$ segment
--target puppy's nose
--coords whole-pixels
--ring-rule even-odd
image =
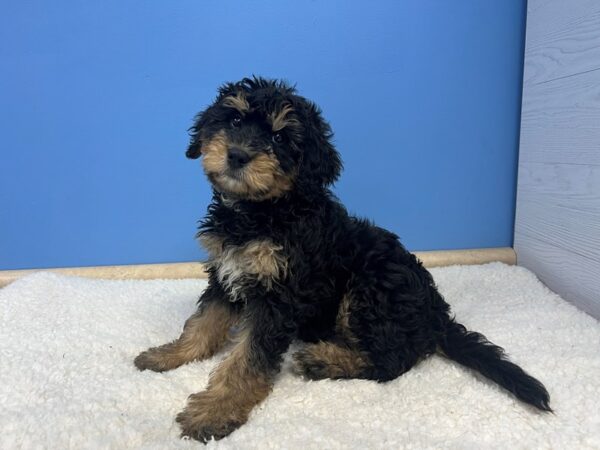
[[[228,148],[228,163],[231,168],[236,169],[240,168],[247,164],[250,159],[250,155],[244,151],[240,149],[235,147]]]

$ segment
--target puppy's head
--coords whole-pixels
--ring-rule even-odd
[[[255,77],[251,79],[246,78],[236,83],[228,83],[220,88],[216,101],[204,111],[199,113],[191,130],[191,141],[186,153],[187,158],[195,159],[202,156],[202,163],[205,173],[216,190],[234,198],[258,201],[280,197],[293,190],[321,188],[333,183],[339,175],[342,165],[339,155],[331,143],[332,133],[330,127],[323,119],[317,105],[296,94],[296,90],[283,82]]]

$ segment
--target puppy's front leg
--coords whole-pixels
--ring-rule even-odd
[[[220,439],[226,436],[246,422],[253,407],[266,398],[272,387],[274,377],[279,369],[283,355],[292,340],[294,331],[289,320],[282,320],[281,312],[264,302],[261,306],[249,305],[248,316],[244,329],[241,333],[240,339],[230,355],[222,362],[211,376],[206,390],[189,396],[187,407],[175,418],[182,428],[182,436],[188,436],[205,443],[212,438]]]
[[[158,347],[151,348],[139,354],[134,361],[135,366],[140,370],[148,369],[159,372],[170,370],[192,361],[205,359],[214,355],[226,342],[229,329],[238,320],[238,313],[234,305],[229,302],[218,283],[213,280],[201,296],[199,309],[186,322],[181,336],[174,341]]]

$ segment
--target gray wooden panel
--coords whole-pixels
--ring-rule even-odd
[[[514,245],[518,263],[534,271],[545,284],[586,311],[600,318],[600,0],[529,0],[528,10],[517,202]]]
[[[596,70],[600,70],[600,47],[598,43],[600,36],[600,0],[529,0],[528,5],[527,42],[527,50],[525,63],[524,86],[541,83],[579,73]]]
[[[519,201],[536,200],[542,202],[548,209],[554,206],[584,211],[595,215],[599,214],[598,207],[600,203],[600,166],[583,164],[564,164],[527,162],[520,164],[519,181]]]
[[[588,259],[582,256],[555,246],[548,241],[541,241],[521,234],[516,237],[515,244],[519,249],[517,255],[517,264],[533,271],[544,284],[567,300],[573,303],[580,309],[595,317],[600,319],[600,301],[598,301],[598,279],[600,272],[600,262]]]
[[[545,210],[546,206],[541,202],[537,203],[529,201],[523,201],[521,207],[523,212],[520,218],[520,234],[525,237],[519,242],[523,242],[527,238],[536,239],[542,242],[547,242],[553,246],[600,263],[600,258],[596,249],[597,243],[590,244],[590,235],[594,241],[600,240],[600,221],[598,216],[584,212],[560,208],[553,208],[549,211]],[[572,233],[574,223],[581,223],[579,234]]]
[[[537,85],[524,86],[521,122],[520,163],[531,162],[586,164],[600,164],[600,81],[600,71],[594,71]]]

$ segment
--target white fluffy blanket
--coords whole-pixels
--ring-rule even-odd
[[[571,449],[600,448],[600,323],[574,308],[547,289],[527,270],[498,263],[479,266],[432,269],[432,273],[460,321],[507,349],[512,359],[545,383],[551,395],[555,415],[537,413],[463,367],[435,355],[396,380],[383,384],[361,380],[305,382],[290,373],[289,354],[271,396],[253,412],[248,423],[227,438],[207,445],[214,448],[285,448],[289,449],[386,448],[452,448]],[[197,298],[206,281],[101,281],[39,273],[20,280],[0,290],[0,449],[134,449],[201,448],[199,442],[181,440],[174,418],[190,394],[202,390],[223,353],[206,362],[190,364],[165,374],[137,371],[131,362],[139,351],[177,337],[185,319],[194,311]]]

